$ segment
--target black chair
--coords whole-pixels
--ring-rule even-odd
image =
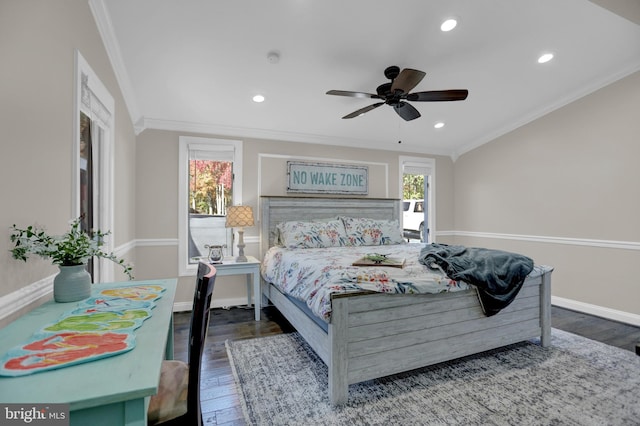
[[[160,424],[164,425],[199,426],[203,424],[200,400],[201,361],[207,332],[211,300],[216,276],[216,269],[211,265],[199,262],[190,328],[188,364],[181,361],[169,360],[163,361],[158,393],[151,398],[148,410],[148,425]]]

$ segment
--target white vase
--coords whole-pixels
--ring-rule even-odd
[[[54,277],[53,284],[53,293],[55,302],[74,302],[88,298],[91,294],[91,276],[86,269],[86,265],[75,265],[67,266],[59,265],[60,272]]]

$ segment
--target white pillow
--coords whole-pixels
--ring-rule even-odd
[[[385,220],[365,218],[341,217],[346,233],[346,237],[349,245],[360,246],[381,245],[402,244],[406,243],[397,220]]]
[[[322,222],[306,222],[298,221],[284,222],[277,225],[277,232],[279,233],[281,245],[287,248],[313,248],[336,247],[346,245],[346,236],[344,226],[342,221],[337,219],[333,219]]]

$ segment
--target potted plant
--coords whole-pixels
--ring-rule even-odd
[[[11,250],[13,258],[25,261],[32,254],[51,259],[52,263],[58,265],[60,272],[54,279],[54,299],[59,302],[68,302],[80,300],[90,297],[91,291],[91,277],[86,268],[87,263],[91,257],[105,258],[112,261],[123,268],[129,279],[133,279],[131,266],[115,256],[114,252],[108,253],[100,249],[104,244],[104,237],[111,233],[97,230],[87,233],[81,229],[81,217],[71,221],[69,231],[59,236],[51,236],[42,228],[35,225],[31,225],[24,229],[18,228],[15,224],[12,226],[13,232],[10,238],[15,247]]]

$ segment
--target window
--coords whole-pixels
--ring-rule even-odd
[[[180,137],[179,145],[179,177],[180,181],[179,196],[179,269],[181,277],[195,274],[199,258],[208,256],[208,246],[217,245],[226,246],[226,254],[232,254],[233,246],[231,229],[225,228],[226,210],[229,205],[241,204],[242,197],[241,190],[242,186],[241,175],[242,145],[241,141],[193,137]]]

